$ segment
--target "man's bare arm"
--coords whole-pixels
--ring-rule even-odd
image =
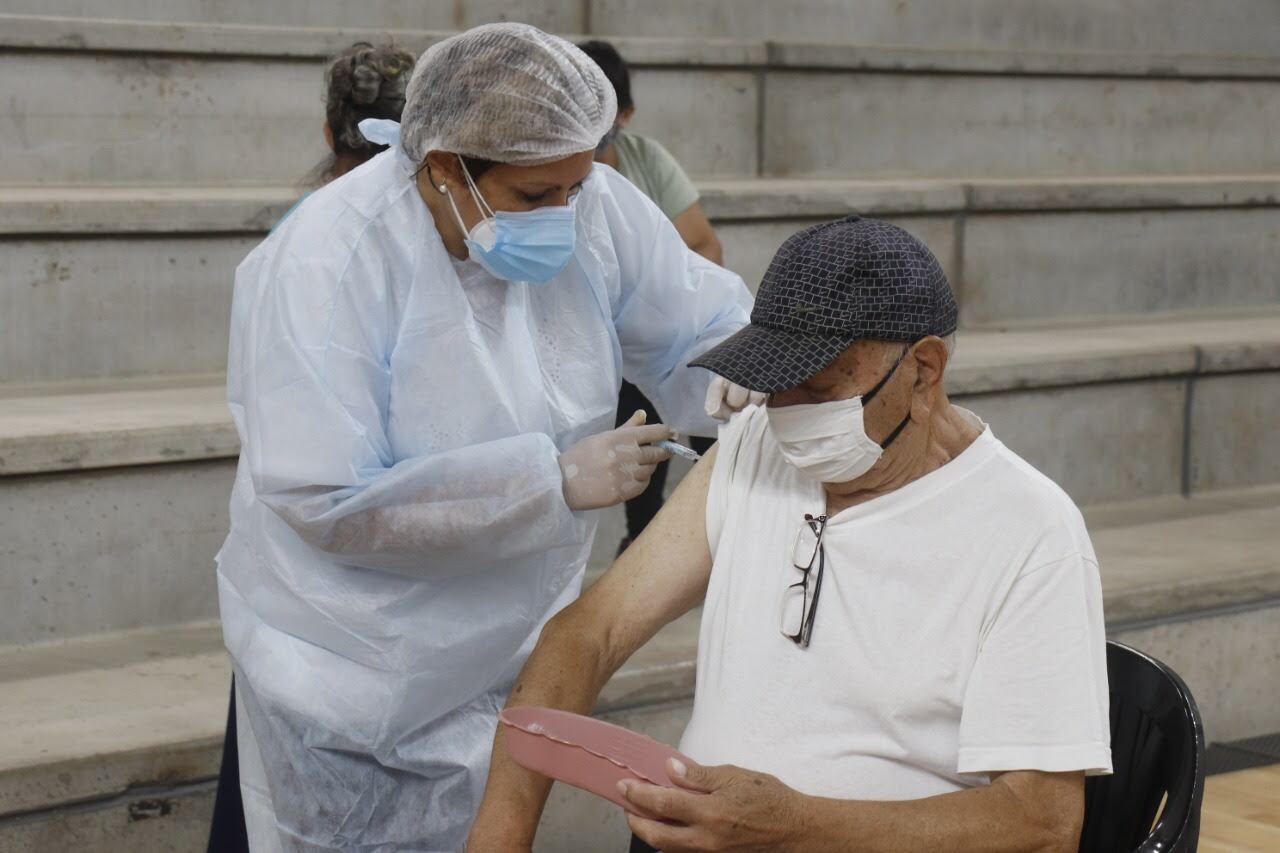
[[[847,849],[841,845],[854,840],[858,849],[870,853],[896,853],[921,850],[981,851],[988,853],[1076,853],[1083,820],[1083,773],[1050,773],[1035,771],[1016,771],[999,775],[990,785],[914,801],[849,803],[836,800],[819,800],[810,850]]]
[[[644,532],[582,597],[548,621],[508,700],[507,706],[538,705],[585,713],[591,712],[605,683],[628,658],[664,626],[690,610],[704,598],[712,561],[705,528],[707,488],[717,452],[714,447],[683,481]],[[496,735],[485,793],[467,847],[475,851],[528,849],[532,842],[550,786],[549,780],[520,768],[506,755],[501,727]]]

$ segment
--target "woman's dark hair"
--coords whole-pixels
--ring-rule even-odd
[[[498,164],[494,161],[481,158],[465,156],[461,158],[473,180],[479,180],[480,176]]]
[[[611,43],[601,40],[590,40],[579,44],[578,47],[599,65],[615,89],[618,110],[621,112],[634,106],[632,98],[628,65]]]
[[[326,119],[333,138],[333,155],[313,172],[319,183],[335,177],[339,158],[352,159],[362,162],[385,150],[386,146],[375,144],[365,139],[358,129],[359,122],[367,118],[399,120],[405,104],[405,90],[416,61],[413,54],[392,44],[376,46],[366,42],[357,42],[331,61],[325,72],[325,105]]]

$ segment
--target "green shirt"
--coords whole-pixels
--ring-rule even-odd
[[[618,157],[618,171],[635,185],[658,206],[669,219],[673,219],[699,200],[699,194],[693,183],[672,155],[657,141],[621,130],[614,141]]]

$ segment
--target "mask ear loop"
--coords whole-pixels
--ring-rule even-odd
[[[867,394],[863,396],[864,403],[874,397],[885,385],[894,374],[911,349],[912,345],[908,344],[889,373]],[[900,435],[911,421],[911,411],[909,407],[906,415],[880,446],[882,450],[887,449]]]
[[[459,163],[470,191],[477,204],[483,218],[493,219],[493,212],[478,190],[461,156],[457,154]],[[471,232],[467,228],[454,199],[446,184],[442,183],[440,187],[441,192],[446,195],[457,223],[465,238],[472,239]],[[425,167],[429,169],[429,163]]]
[[[480,193],[477,186],[470,173],[461,155],[456,155],[457,157],[469,189],[474,198],[477,202],[479,208],[486,218],[495,218],[495,213]]]
[[[899,357],[891,369],[872,389],[862,396],[862,400],[864,405],[876,396],[891,379],[911,348],[909,343]]]
[[[466,238],[470,240],[470,235],[454,199],[448,190],[446,185],[441,184],[441,188],[448,200],[455,217],[456,221]]]

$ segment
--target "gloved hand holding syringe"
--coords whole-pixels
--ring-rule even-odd
[[[645,412],[638,411],[621,427],[587,437],[565,451],[558,459],[564,480],[563,488],[566,502],[573,510],[595,509],[616,505],[637,496],[645,489],[657,465],[675,455],[695,462],[701,457],[695,451],[674,441],[674,432],[664,424],[645,425]]]

